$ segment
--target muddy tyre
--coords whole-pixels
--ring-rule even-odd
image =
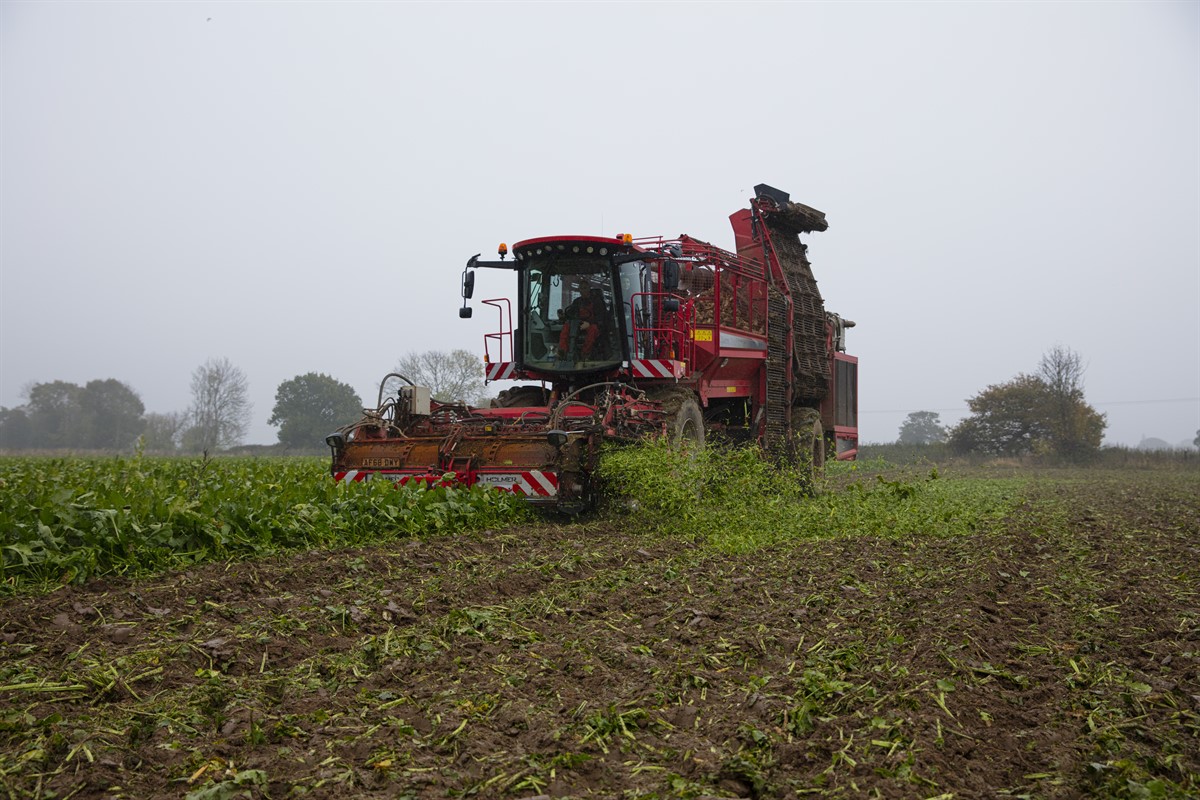
[[[697,451],[703,448],[705,441],[705,431],[703,417],[698,402],[693,398],[689,397],[682,402],[676,412],[671,427],[671,440],[676,446],[687,447]]]
[[[699,403],[694,394],[688,391],[676,390],[654,398],[661,403],[665,413],[666,431],[671,444],[677,448],[686,447],[695,453],[705,446],[706,435],[703,416]]]
[[[497,397],[492,399],[490,407],[499,408],[545,406],[548,402],[548,392],[539,386],[520,386],[502,390]]]

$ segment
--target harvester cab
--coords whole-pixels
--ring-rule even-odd
[[[678,288],[679,266],[663,252],[650,251],[635,244],[629,234],[610,239],[595,237],[549,237],[516,243],[512,260],[506,260],[507,246],[501,244],[499,261],[482,261],[473,256],[464,268],[462,290],[466,318],[471,315],[467,302],[473,294],[475,269],[483,268],[514,270],[517,274],[516,327],[502,317],[509,307],[499,300],[483,301],[501,308],[501,331],[485,338],[486,362],[520,364],[521,371],[539,380],[566,385],[577,383],[577,378],[618,370],[637,354],[636,335],[650,335],[652,316],[679,312],[678,301],[668,296]]]
[[[826,311],[799,235],[826,230],[825,215],[768,186],[758,185],[751,207],[731,214],[737,249],[731,252],[693,238],[550,236],[500,246],[496,260],[468,259],[462,273],[460,318],[471,318],[477,270],[494,269],[514,272],[515,298],[481,300],[499,314],[498,328],[484,335],[484,374],[486,381],[518,381],[483,409],[426,394],[402,376],[391,376],[381,388],[378,407],[330,437],[334,476],[341,481],[383,477],[399,483],[448,481],[506,489],[562,511],[585,509],[596,497],[592,478],[602,445],[665,435],[682,444],[702,445],[711,433],[733,442],[756,443],[777,458],[820,472],[827,451],[837,459],[853,459],[857,451],[857,359],[845,352],[845,330],[855,324]]]

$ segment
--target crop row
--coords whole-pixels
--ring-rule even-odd
[[[7,591],[29,584],[78,582],[99,575],[143,573],[217,559],[250,557],[287,549],[353,545],[442,530],[486,527],[522,513],[512,497],[499,492],[443,487],[427,491],[404,487],[394,488],[389,482],[342,484],[332,481],[322,459],[181,459],[136,457],[99,459],[0,458],[0,580]]]
[[[344,485],[331,480],[322,459],[196,459],[138,457],[129,458],[0,458],[0,585],[6,590],[78,582],[97,576],[143,574],[210,561],[251,558],[278,551],[363,545],[406,536],[486,528],[519,521],[529,512],[511,495],[484,489],[395,487],[384,481]],[[660,533],[694,539],[728,553],[746,553],[787,540],[825,537],[832,528],[844,533],[909,535],[932,530],[966,534],[1010,508],[1020,496],[1019,481],[988,481],[950,488],[933,472],[919,478],[887,480],[855,465],[831,465],[831,473],[842,488],[807,498],[807,484],[795,473],[762,459],[756,449],[710,449],[691,454],[674,451],[663,442],[606,453],[599,475],[607,514],[632,514]]]

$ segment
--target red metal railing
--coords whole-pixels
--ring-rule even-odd
[[[499,352],[497,362],[505,362],[505,338],[507,336],[509,360],[514,353],[512,339],[513,333],[511,307],[511,301],[507,298],[495,298],[481,301],[484,304],[493,306],[498,309],[500,330],[496,332],[485,334],[485,362],[493,363],[491,356],[490,347],[493,340],[497,343]]]
[[[673,293],[653,292],[643,292],[631,295],[629,302],[630,326],[634,343],[632,357],[638,359],[673,359],[692,364],[694,359],[695,308],[692,300]],[[638,298],[643,298],[644,308],[650,312],[644,315],[652,324],[638,324]],[[664,301],[669,299],[679,303],[678,311],[664,311]]]

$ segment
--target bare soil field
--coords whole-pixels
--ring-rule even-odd
[[[207,566],[139,581],[111,580],[0,601],[0,786],[9,798],[560,797],[1180,797],[1200,795],[1200,484],[1195,473],[1160,470],[1031,474],[1014,511],[969,535],[844,536],[789,542],[739,555],[657,532],[634,517],[616,516]]]

